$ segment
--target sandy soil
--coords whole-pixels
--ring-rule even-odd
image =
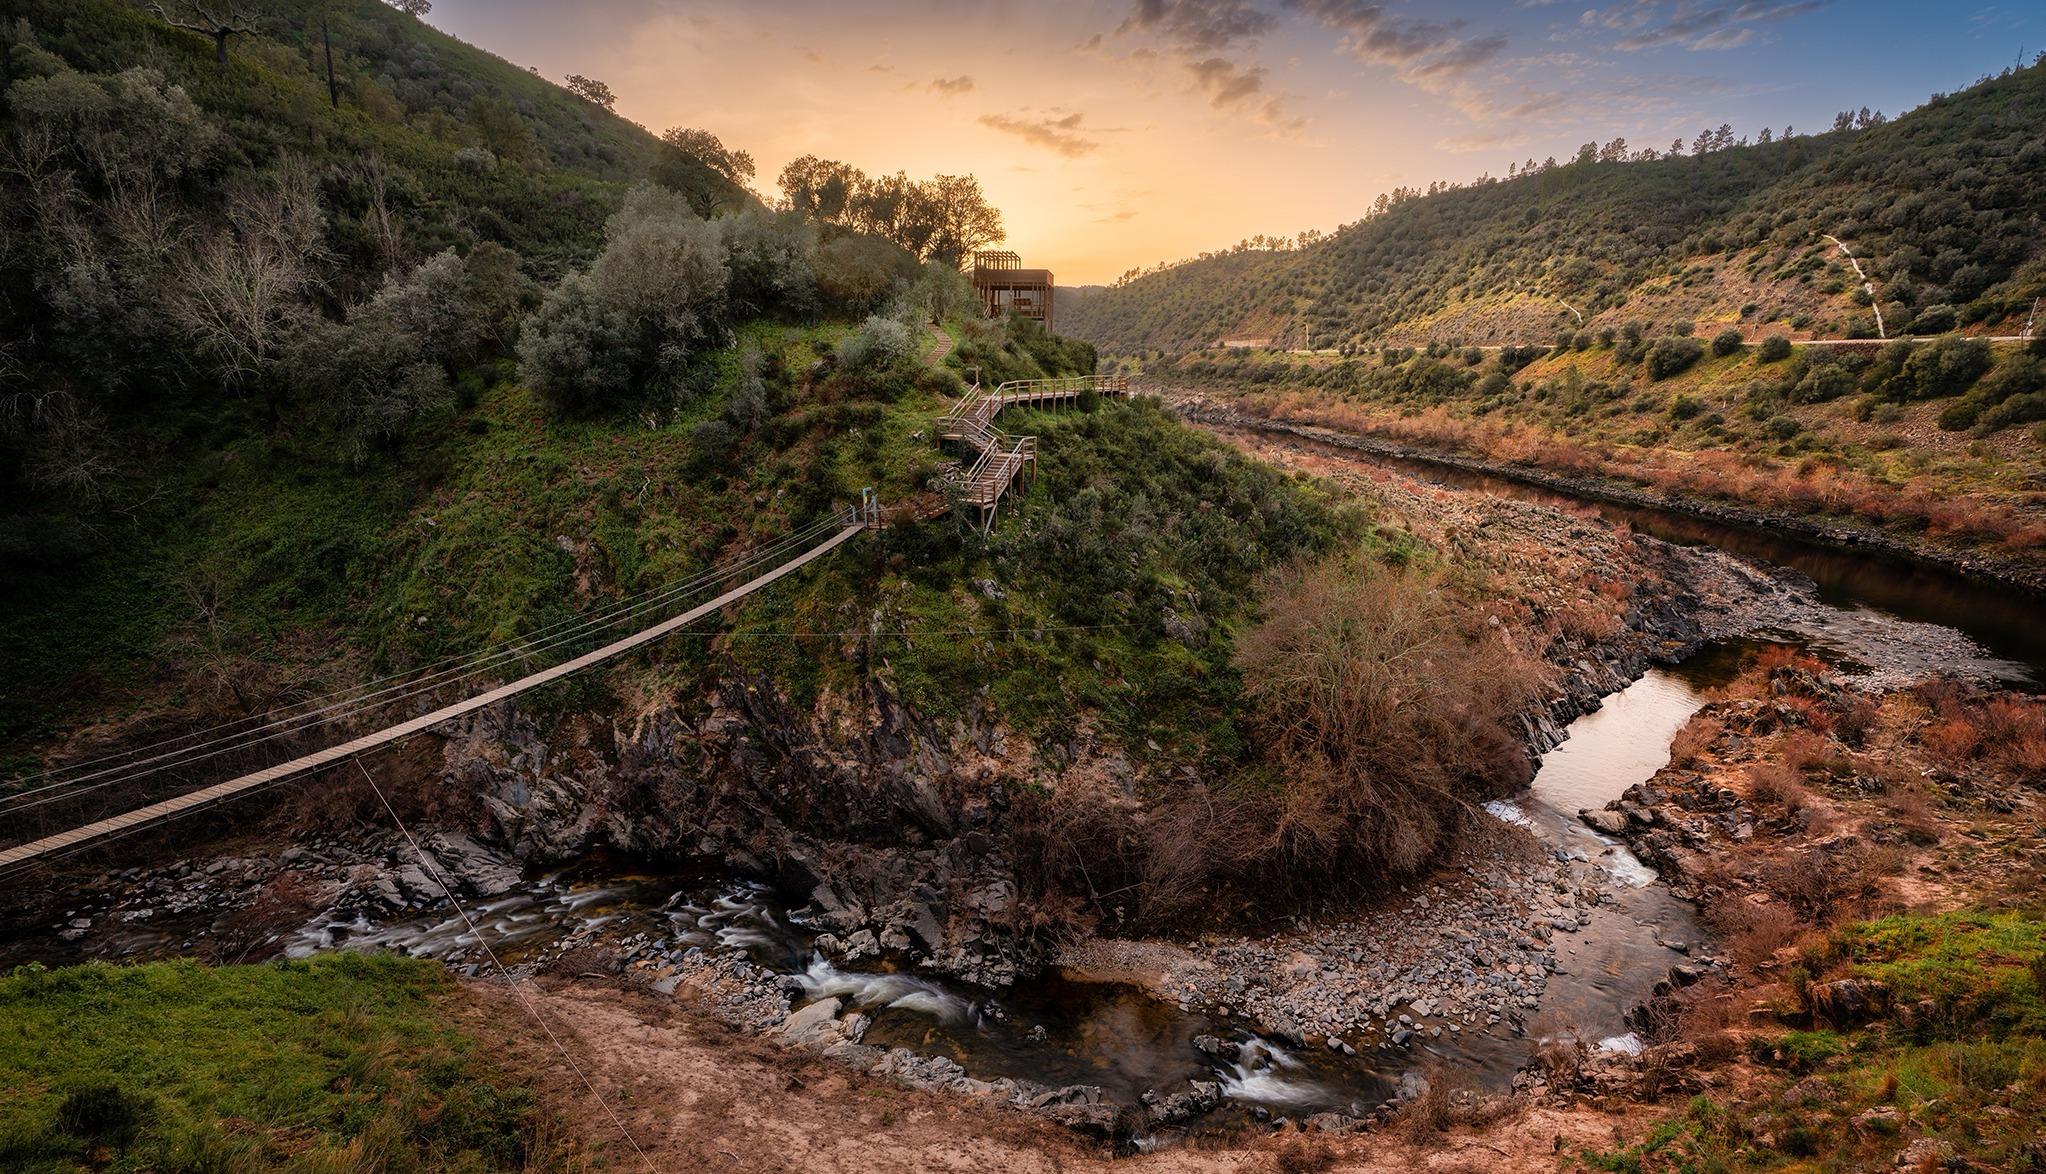
[[[1330,1138],[1284,1134],[1250,1138],[1222,1146],[1118,1157],[1051,1123],[954,1096],[921,1093],[727,1031],[679,1002],[594,979],[529,983],[530,998],[660,1171],[816,1172],[953,1171],[1065,1174],[1109,1170],[1148,1174],[1317,1171],[1378,1172],[1556,1169],[1557,1153],[1606,1148],[1646,1127],[1644,1113],[1610,1114],[1589,1109],[1532,1109],[1477,1131],[1453,1131],[1422,1143],[1393,1132]],[[567,1115],[569,1135],[586,1139],[608,1169],[628,1171],[647,1168],[620,1140],[615,1126],[509,991],[480,981],[463,986],[466,1025],[501,1045],[509,1063],[541,1073],[539,1092]]]

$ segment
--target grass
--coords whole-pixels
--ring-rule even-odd
[[[26,967],[0,979],[0,1168],[22,1171],[118,1170],[520,1170],[543,1165],[542,1116],[525,1081],[502,1067],[479,1042],[448,1021],[452,982],[436,963],[385,955],[338,953],[307,961],[213,968],[185,960],[132,966],[93,964],[56,970]]]
[[[1965,909],[1935,914],[1906,914],[1856,922],[1835,929],[1824,946],[1807,953],[1808,966],[1885,984],[1891,992],[1889,1015],[1859,1026],[1791,1031],[1755,1039],[1752,1052],[1763,1066],[1762,1077],[1737,1102],[1699,1096],[1636,1145],[1578,1155],[1592,1169],[1626,1171],[1841,1170],[1886,1167],[1911,1139],[1922,1136],[1944,1140],[1959,1154],[1990,1168],[2029,1171],[2041,1168],[2032,1126],[2046,1110],[2046,1016],[2041,1016],[2042,978],[2046,978],[2046,921],[2036,911]],[[1785,1098],[1790,1087],[1806,1088],[1819,1081],[1817,1092]]]
[[[1929,999],[1940,1010],[1940,1020],[1972,1029],[2046,1037],[2046,921],[2029,912],[1969,909],[1933,915],[1903,915],[1854,924],[1836,935],[1834,948],[1850,962],[1855,974],[1887,985],[1896,1001],[1915,1004]]]

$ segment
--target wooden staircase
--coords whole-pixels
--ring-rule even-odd
[[[976,457],[971,466],[949,469],[945,481],[962,505],[976,511],[983,532],[991,528],[1001,499],[1011,486],[1035,472],[1036,440],[1035,436],[1012,436],[994,427],[994,418],[1007,406],[1026,406],[1053,409],[1077,405],[1083,394],[1127,395],[1128,377],[1119,376],[1082,376],[1005,382],[991,391],[976,382],[946,415],[936,419],[936,433],[941,440],[960,441]]]

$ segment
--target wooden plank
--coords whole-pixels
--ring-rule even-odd
[[[431,727],[559,679],[657,639],[758,590],[825,555],[862,531],[864,525],[852,524],[801,555],[689,611],[556,666],[374,733],[230,780],[12,848],[0,850],[0,869],[31,862],[45,855],[241,794],[293,775],[322,767],[423,731]]]

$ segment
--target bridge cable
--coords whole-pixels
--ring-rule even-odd
[[[372,698],[407,689],[434,677],[466,678],[495,665],[491,662],[524,656],[553,647],[587,629],[612,625],[625,617],[716,582],[812,536],[839,520],[829,515],[810,526],[761,547],[750,549],[727,564],[711,567],[691,579],[662,588],[652,588],[605,605],[597,612],[566,617],[502,644],[441,658],[415,670],[390,674],[319,697],[310,698],[136,747],[9,780],[14,783],[53,778],[66,772],[134,756],[258,720],[302,706],[329,703],[305,713],[279,717],[262,726],[176,750],[0,796],[0,807],[19,799],[157,761],[178,759],[192,751],[283,725],[297,724],[332,711],[353,707]],[[361,690],[410,677],[389,687],[366,693]],[[568,624],[570,631],[556,632]]]
[[[297,732],[312,719],[327,715],[326,722],[339,722],[428,692],[464,682],[503,666],[497,663],[513,653],[497,652],[479,656],[474,667],[460,666],[343,702],[185,748],[0,797],[0,812],[20,811],[70,799],[101,788],[254,747]],[[648,599],[619,606],[568,631],[541,641],[528,637],[514,655],[525,656],[548,651],[600,629],[610,627],[658,605],[670,602],[678,593],[695,594],[780,556],[839,524],[836,518],[828,517],[822,521]],[[374,702],[369,699],[386,694],[397,694]]]
[[[555,1032],[521,988],[523,983],[506,968],[441,873],[436,858],[424,852],[377,782],[360,760],[352,759],[423,866],[427,869],[509,988],[527,1012],[541,1027],[554,1047],[638,1156],[651,1174],[658,1174],[657,1168],[612,1106],[572,1057]]]

